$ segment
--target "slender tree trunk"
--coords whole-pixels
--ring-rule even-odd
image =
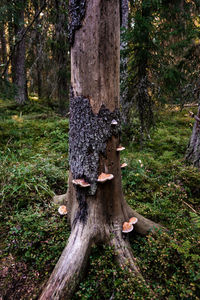
[[[56,33],[56,46],[55,57],[57,61],[58,72],[57,73],[57,93],[59,105],[59,111],[61,115],[65,115],[66,113],[69,99],[68,94],[69,94],[68,90],[69,90],[67,79],[67,69],[69,65],[68,60],[69,62],[68,50],[69,52],[69,47],[68,47],[66,35],[67,31],[66,27],[67,27],[66,21],[66,17],[63,10],[66,9],[66,2],[67,1],[64,0],[60,1],[56,1],[56,27],[55,25]]]
[[[86,2],[82,1],[77,15],[77,1],[71,0],[70,10],[71,14],[71,30],[70,34],[71,42],[71,86],[70,113],[70,136],[69,140],[70,154],[70,167],[69,186],[67,196],[67,205],[72,232],[68,242],[39,300],[55,299],[70,299],[78,282],[83,274],[92,243],[100,242],[109,244],[116,249],[118,263],[123,267],[127,266],[133,270],[134,274],[143,280],[138,267],[135,262],[131,248],[127,239],[122,233],[122,225],[124,221],[128,221],[130,216],[130,210],[123,197],[121,179],[120,155],[117,149],[120,143],[119,89],[120,39],[120,8],[119,1],[113,0],[88,0],[86,7]],[[101,173],[113,174],[114,178],[103,183],[96,182]],[[72,183],[77,179],[83,179],[91,185],[84,188]]]
[[[187,162],[198,168],[200,168],[200,105],[199,103],[197,115],[193,117],[195,117],[195,122],[193,128],[192,134],[188,145],[185,158]]]
[[[142,146],[144,140],[144,136],[146,133],[149,134],[149,131],[153,124],[153,116],[152,101],[151,97],[148,92],[149,85],[148,70],[148,66],[149,46],[150,42],[149,37],[149,30],[147,26],[143,26],[143,31],[139,33],[143,35],[143,43],[139,46],[138,55],[138,82],[137,90],[138,90],[136,98],[138,109],[139,116],[141,127],[141,136],[140,141]],[[149,23],[149,18],[151,15],[151,9],[145,5],[145,1],[142,1],[142,7],[141,16],[144,22]]]
[[[1,52],[1,63],[5,65],[6,65],[7,61],[7,52],[6,43],[7,45],[5,34],[5,27],[3,23],[0,27],[0,36]],[[5,78],[7,78],[8,73],[6,71]]]
[[[17,103],[21,105],[25,103],[27,100],[27,86],[26,79],[25,58],[25,40],[24,37],[16,47],[16,49],[12,59],[13,73],[13,82],[15,85],[17,89],[15,99]],[[17,6],[15,13],[15,24],[14,28],[15,32],[15,36],[17,40],[20,40],[24,30],[24,11],[25,1],[22,1],[19,6]]]
[[[120,100],[122,108],[122,119],[125,124],[128,122],[128,117],[126,105],[128,96],[128,89],[127,85],[128,79],[128,73],[127,66],[128,58],[126,57],[121,56],[120,61],[120,85],[122,88],[120,92]],[[129,5],[129,0],[121,0],[121,20],[122,33],[123,35],[125,29],[126,31],[128,27],[128,18],[129,8],[128,3]],[[120,48],[120,49],[121,54],[124,49],[125,51],[126,45],[126,44],[121,37]]]
[[[41,67],[41,62],[39,58],[41,55],[41,34],[39,29],[40,19],[39,17],[38,17],[35,22],[36,37],[35,38],[36,42],[34,46],[35,48],[35,53],[37,62],[36,63],[36,74],[37,88],[38,98],[40,99],[42,96],[42,84]],[[39,10],[40,1],[33,1],[34,8],[35,10],[35,14],[37,14]]]

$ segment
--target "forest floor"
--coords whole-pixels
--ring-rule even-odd
[[[50,109],[36,102],[27,105],[20,109],[11,101],[0,100],[0,203],[0,299],[37,299],[43,284],[50,274],[66,243],[70,230],[65,217],[61,217],[57,212],[58,208],[52,201],[53,195],[66,193],[69,164],[68,166],[68,137],[69,119],[58,116]],[[134,135],[130,141],[124,134],[123,139],[126,149],[121,156],[121,160],[128,163],[128,167],[122,171],[122,178],[125,197],[131,206],[146,217],[160,223],[169,229],[168,233],[158,232],[156,236],[149,235],[144,238],[133,233],[130,237],[132,248],[142,273],[155,295],[155,299],[200,299],[199,278],[200,244],[199,240],[200,222],[200,181],[199,170],[185,164],[184,157],[188,141],[192,131],[193,121],[188,114],[188,110],[181,111],[176,107],[168,108],[158,114],[157,126],[152,134],[152,139],[145,142],[143,150],[140,150],[137,124],[133,119],[133,129]],[[95,246],[92,250],[87,271],[84,278],[72,300],[79,299],[97,299],[101,300],[118,299],[150,299],[148,291],[142,284],[136,284],[133,276],[125,270],[120,269],[115,263],[113,250],[105,246]],[[196,112],[196,108],[190,110]]]

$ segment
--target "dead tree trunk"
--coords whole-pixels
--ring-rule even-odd
[[[15,98],[16,102],[21,105],[25,103],[27,100],[27,86],[26,79],[25,58],[25,39],[23,38],[22,37],[24,29],[24,17],[25,1],[21,1],[21,3],[16,4],[15,18],[15,22],[14,26],[15,36],[17,41],[21,41],[17,44],[12,60],[13,82],[15,85],[17,90]]]
[[[191,137],[187,148],[186,153],[185,160],[194,166],[198,168],[200,168],[200,105],[199,103],[198,109],[197,116],[194,116],[195,120]]]
[[[72,231],[68,242],[39,300],[55,299],[71,299],[72,294],[84,271],[92,243],[100,242],[109,244],[116,249],[118,263],[123,267],[127,266],[133,270],[135,275],[143,279],[134,259],[127,237],[122,235],[122,224],[132,216],[132,211],[125,202],[122,191],[120,159],[120,155],[117,149],[120,143],[119,83],[120,43],[120,8],[119,1],[113,0],[88,0],[86,6],[86,1],[71,0],[70,6],[71,20],[70,38],[71,42],[71,71],[70,128],[69,144],[70,148],[70,167],[69,186],[67,196],[67,207]],[[114,178],[103,183],[98,182],[98,178],[101,173],[112,174]],[[78,179],[83,179],[82,183],[87,182],[90,186],[84,187],[78,186]],[[158,227],[155,223],[150,224]]]

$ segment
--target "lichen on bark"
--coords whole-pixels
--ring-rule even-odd
[[[73,45],[75,36],[75,31],[81,28],[83,19],[84,19],[86,11],[86,0],[70,0],[69,3],[69,11],[70,15],[69,26],[69,41],[71,46]]]
[[[94,114],[90,105],[90,100],[83,96],[74,97],[72,91],[71,95],[70,108],[70,120],[69,143],[69,155],[70,169],[74,179],[83,179],[91,185],[87,190],[89,195],[93,195],[96,194],[98,173],[99,161],[100,154],[106,157],[106,148],[108,140],[113,136],[118,136],[120,131],[120,113],[118,109],[111,112],[102,105],[101,109],[97,115]],[[111,124],[114,119],[117,122],[117,124]]]

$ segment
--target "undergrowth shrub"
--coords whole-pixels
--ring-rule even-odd
[[[90,299],[104,300],[113,299],[119,300],[124,299],[152,299],[152,294],[148,286],[144,286],[143,282],[135,277],[129,269],[127,268],[122,269],[116,265],[115,258],[115,253],[113,249],[107,246],[99,247],[94,246],[92,250],[92,253],[90,257],[90,264],[88,270],[87,277],[81,282],[78,290],[72,300],[81,299],[85,300]]]
[[[43,207],[36,205],[34,206],[28,206],[27,209],[18,212],[11,217],[6,217],[6,224],[9,228],[7,239],[7,246],[4,252],[10,252],[19,259],[24,261],[31,266],[44,273],[50,271],[57,261],[65,245],[70,232],[67,223],[66,215],[65,217],[60,216],[55,205],[50,205]]]
[[[13,164],[7,168],[3,167],[4,168],[0,167],[1,171],[1,190],[2,204],[9,207],[9,209],[14,207],[19,209],[20,208],[25,208],[30,204],[38,202],[42,203],[49,200],[57,191],[61,192],[65,192],[67,188],[67,181],[68,173],[64,170],[56,166],[47,158],[42,160],[41,157],[36,156],[32,159],[36,162],[34,163],[26,162]]]
[[[180,243],[180,230],[176,230],[171,235],[163,232],[157,232],[156,236],[149,235],[147,238],[136,237],[132,243],[133,248],[139,257],[140,267],[142,272],[147,279],[151,286],[157,296],[157,299],[199,299],[200,289],[198,282],[200,278],[199,269],[200,266],[199,261],[200,257],[199,255],[198,240],[193,236],[188,236]]]

